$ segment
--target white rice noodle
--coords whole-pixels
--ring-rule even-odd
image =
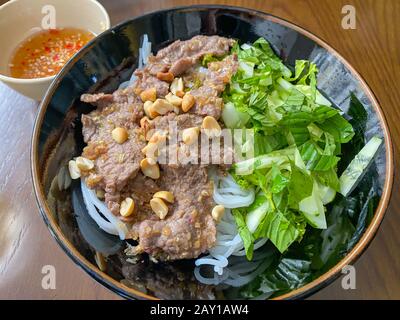
[[[138,69],[141,69],[147,64],[148,58],[151,54],[151,42],[149,42],[147,34],[146,33],[143,37],[142,45],[139,49],[138,65]],[[136,76],[132,72],[131,78],[127,81],[121,83],[118,89],[124,89],[132,85],[133,85],[136,80]]]
[[[197,280],[203,283],[216,285],[225,284],[238,287],[243,285],[251,281],[258,275],[265,270],[269,262],[261,260],[266,256],[259,255],[254,257],[253,261],[248,261],[245,256],[245,252],[243,242],[238,232],[234,218],[231,213],[230,209],[226,209],[223,218],[217,226],[217,236],[216,245],[208,251],[209,255],[197,259],[195,262],[196,267],[194,272]],[[267,241],[267,239],[259,239],[254,245],[254,251],[263,246]],[[203,269],[207,270],[212,269],[212,276],[208,278],[202,274]]]
[[[121,240],[125,239],[128,233],[128,229],[126,225],[110,212],[105,203],[98,199],[94,191],[88,188],[85,183],[83,179],[81,179],[81,187],[83,198],[85,204],[89,214],[93,220],[97,223],[100,228],[109,234],[118,235]],[[101,213],[107,220],[104,219],[100,214]]]
[[[270,265],[270,261],[266,260],[266,255],[259,255],[258,258],[255,254],[253,261],[249,261],[244,257],[239,258],[239,261],[233,261],[224,268],[222,273],[215,272],[215,268],[222,268],[223,263],[220,261],[221,265],[214,267],[214,272],[210,278],[202,274],[203,269],[200,267],[204,265],[201,265],[196,267],[194,271],[195,276],[197,280],[205,284],[212,285],[223,285],[221,284],[229,285],[235,287],[239,287],[245,285],[250,282],[263,272]]]
[[[233,176],[228,175],[224,177],[221,177],[217,175],[213,175],[214,185],[214,191],[213,198],[216,203],[222,205],[226,208],[233,208],[246,207],[252,204],[254,200],[255,196],[254,189],[245,190],[240,188],[236,183],[232,177]]]
[[[209,255],[200,258],[195,261],[196,268],[194,272],[197,280],[203,283],[216,285],[223,284],[234,286],[241,286],[251,281],[268,266],[269,261],[263,261],[260,254],[254,256],[253,261],[248,261],[245,255],[245,251],[243,242],[239,234],[235,220],[229,209],[250,206],[253,202],[255,197],[255,193],[253,189],[243,191],[230,175],[224,176],[219,176],[213,172],[209,173],[214,182],[214,192],[213,197],[215,202],[225,207],[225,213],[221,220],[217,226],[217,237],[215,246],[208,251]],[[266,237],[255,242],[254,247],[254,251],[263,246],[267,241]],[[203,269],[209,271],[211,267],[212,277],[207,277],[202,274]]]

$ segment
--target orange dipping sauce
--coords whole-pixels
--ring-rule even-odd
[[[51,29],[38,32],[34,34],[19,45],[10,59],[9,68],[10,75],[15,78],[25,78],[25,79],[40,78],[55,75],[74,54],[85,44],[95,36],[89,31],[73,28],[61,28],[59,29]]]

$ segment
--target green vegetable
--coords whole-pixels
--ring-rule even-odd
[[[351,124],[339,112],[317,89],[317,76],[318,70],[315,64],[305,60],[297,61],[293,72],[276,56],[266,40],[261,38],[251,45],[235,45],[232,51],[238,55],[238,70],[223,93],[225,108],[222,114],[222,118],[228,128],[254,128],[254,158],[238,162],[232,166],[231,173],[238,184],[244,188],[254,187],[259,192],[253,205],[248,208],[242,208],[234,214],[242,237],[246,237],[245,246],[247,257],[252,256],[254,241],[266,236],[282,254],[294,243],[301,240],[305,232],[306,225],[319,229],[326,229],[325,205],[332,202],[340,188],[337,170],[343,143],[349,142],[355,134]]]
[[[379,199],[379,191],[374,184],[376,177],[373,163],[364,177],[350,198],[335,194],[342,188],[337,173],[343,172],[364,145],[364,134],[367,115],[361,103],[351,94],[349,111],[350,121],[346,120],[316,88],[317,67],[305,60],[297,61],[293,74],[275,55],[264,39],[260,39],[252,45],[247,45],[241,48],[237,45],[233,50],[239,55],[239,70],[223,94],[226,107],[222,116],[228,128],[255,128],[254,136],[255,158],[239,162],[233,166],[231,174],[242,188],[256,187],[259,192],[252,207],[232,210],[243,241],[248,259],[252,259],[254,242],[259,238],[267,237],[272,241],[260,250],[271,250],[270,265],[262,274],[240,290],[240,297],[252,298],[264,293],[276,295],[295,289],[316,278],[330,268],[350,250],[362,235],[368,225]],[[208,56],[204,61],[205,65],[214,59]],[[329,213],[325,218],[325,205]]]
[[[254,128],[254,157],[234,164],[230,173],[238,184],[244,188],[252,187],[258,192],[255,201],[250,207],[232,210],[249,260],[253,257],[254,242],[261,238],[267,238],[271,241],[256,252],[266,250],[270,252],[269,265],[263,273],[239,291],[240,297],[253,298],[263,294],[277,295],[295,289],[316,278],[334,265],[353,247],[368,226],[379,199],[380,190],[376,185],[377,175],[372,158],[380,144],[375,138],[365,147],[364,135],[367,118],[367,113],[354,94],[350,94],[349,121],[317,89],[317,66],[306,60],[298,60],[292,72],[274,53],[266,40],[260,39],[251,45],[235,46],[232,50],[238,55],[239,67],[223,94],[224,103],[227,107],[223,119],[228,128]],[[355,187],[355,192],[344,198],[338,191],[348,194]],[[357,174],[348,174],[354,171],[356,161],[358,165]],[[363,162],[356,155],[362,150]],[[339,180],[338,175],[344,172]],[[355,183],[362,179],[362,183]]]
[[[380,146],[382,142],[382,139],[374,136],[368,142],[361,150],[351,162],[340,177],[340,193],[346,197],[354,188],[365,173],[366,169],[373,159]]]
[[[253,234],[249,230],[246,224],[245,220],[245,216],[241,209],[233,209],[232,212],[233,215],[238,228],[238,232],[242,239],[246,253],[246,255],[247,259],[251,260],[253,256],[253,252],[254,242],[255,240]]]
[[[201,61],[201,65],[204,67],[207,67],[210,62],[218,61],[219,59],[211,54],[208,54],[204,55]]]
[[[244,127],[248,121],[250,117],[247,114],[236,109],[233,103],[227,102],[224,106],[224,108],[222,112],[222,118],[227,128],[231,128],[231,129]]]
[[[254,202],[251,207],[250,206],[246,215],[246,223],[247,227],[251,233],[254,233],[265,216],[270,209],[270,205],[265,195],[260,194],[256,198]]]
[[[305,223],[301,223],[297,224],[296,221],[292,221],[291,217],[286,215],[278,210],[269,210],[260,223],[257,228],[254,234],[256,239],[261,238],[268,238],[275,246],[281,253],[285,252],[291,244],[299,238],[299,236],[303,234]]]

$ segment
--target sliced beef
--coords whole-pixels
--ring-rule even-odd
[[[193,60],[194,59],[190,58],[184,57],[174,62],[169,70],[174,76],[179,76],[186,72],[188,70],[194,65]]]
[[[159,51],[156,56],[149,56],[147,64],[145,68],[135,72],[136,77],[138,78],[134,86],[138,93],[150,87],[156,88],[158,97],[163,98],[168,92],[169,84],[156,78],[159,72],[170,72],[175,76],[179,76],[183,74],[193,66],[198,63],[203,56],[209,54],[215,56],[222,56],[228,53],[230,48],[234,44],[234,40],[216,36],[196,36],[189,40],[185,41],[178,40],[167,47]]]
[[[207,169],[194,165],[177,168],[173,168],[169,166],[162,166],[162,170],[161,178],[156,182],[162,190],[166,190],[172,192],[175,197],[175,202],[169,206],[169,212],[167,216],[164,220],[156,219],[147,219],[141,222],[134,224],[132,230],[139,235],[139,245],[143,251],[161,260],[170,260],[194,258],[213,246],[216,238],[216,234],[215,223],[210,213],[214,204],[212,198],[212,186],[207,177]]]
[[[152,129],[169,131],[171,121],[175,121],[179,134],[177,139],[172,142],[169,136],[168,143],[176,146],[178,159],[182,159],[191,150],[183,143],[181,135],[183,129],[201,126],[204,116],[209,115],[219,119],[224,102],[219,96],[237,69],[237,57],[230,55],[221,60],[209,63],[207,68],[199,69],[199,60],[207,54],[220,57],[229,53],[229,48],[234,44],[233,40],[215,36],[198,36],[186,41],[177,41],[166,48],[159,51],[156,56],[149,57],[149,62],[146,67],[135,72],[137,79],[131,87],[108,94],[103,93],[82,95],[81,100],[97,106],[96,110],[82,117],[84,140],[87,144],[82,155],[93,160],[96,168],[86,177],[86,182],[90,188],[105,191],[104,198],[109,209],[122,220],[130,224],[132,238],[137,239],[139,243],[135,252],[145,252],[161,260],[169,260],[195,258],[214,245],[216,237],[216,226],[211,214],[214,203],[212,197],[212,186],[207,176],[207,168],[210,164],[197,164],[182,162],[175,164],[159,162],[161,177],[156,180],[145,177],[140,170],[140,162],[144,157],[141,150],[147,145],[147,132]],[[152,120],[142,128],[138,125],[143,116],[143,103],[138,96],[141,91],[150,88],[156,88],[158,98],[164,98],[169,90],[169,83],[156,78],[158,72],[170,72],[185,79],[192,78],[198,83],[190,90],[196,101],[190,112],[183,114],[170,113]],[[152,210],[149,203],[156,191],[171,191],[175,197],[174,204],[168,204],[169,210],[168,215],[162,221]],[[127,197],[134,198],[135,210],[131,216],[124,218],[119,215],[120,202]],[[112,139],[111,132],[116,126],[125,128],[129,134],[129,140],[122,144],[118,144]],[[222,160],[223,153],[217,155]]]
[[[126,187],[122,190],[121,194],[121,198],[124,199],[127,197],[131,197],[135,203],[135,207],[134,212],[131,216],[124,220],[131,223],[138,223],[145,220],[150,219],[154,220],[159,219],[154,213],[150,207],[149,203],[153,196],[156,192],[160,191],[160,188],[156,181],[143,175],[140,171],[135,178],[130,180]],[[138,234],[133,229],[131,234],[133,239],[138,239]]]
[[[204,36],[200,35],[194,37],[189,40],[185,41],[178,40],[167,47],[159,51],[156,56],[149,57],[148,64],[145,69],[147,69],[152,75],[156,75],[159,72],[164,72],[167,70],[171,71],[176,77],[182,74],[201,59],[204,55],[222,56],[228,53],[230,48],[235,42],[233,39],[229,39],[217,36]],[[177,72],[176,75],[173,71]]]
[[[84,140],[87,144],[83,152],[84,156],[94,161],[95,167],[86,179],[88,186],[92,188],[102,188],[105,192],[105,200],[111,211],[115,214],[119,214],[120,192],[126,185],[129,180],[134,178],[138,172],[140,161],[144,158],[141,150],[146,144],[141,129],[138,124],[143,114],[143,106],[140,100],[134,95],[118,91],[112,95],[105,94],[83,95],[81,100],[97,105],[97,109],[86,115],[82,115],[81,120],[83,127],[82,131]],[[123,127],[128,131],[129,139],[121,145],[113,140],[111,133],[115,127]]]
[[[140,70],[136,70],[135,73],[137,79],[134,85],[135,90],[139,93],[149,88],[155,88],[157,93],[157,97],[159,98],[163,98],[168,94],[169,88],[169,83],[160,80],[156,77],[150,74],[148,71],[142,69]]]
[[[179,131],[187,128],[196,127],[200,127],[204,118],[195,114],[187,113],[183,113],[178,115],[172,112],[164,116],[160,116],[156,118],[152,121],[152,125],[154,129],[163,131],[168,130],[171,124],[169,123],[175,122]]]
[[[210,62],[207,69],[200,75],[200,81],[202,85],[195,89],[191,90],[191,94],[195,97],[196,103],[194,107],[189,111],[204,116],[209,115],[219,120],[223,106],[223,101],[219,96],[224,91],[225,87],[230,81],[233,74],[236,73],[238,67],[238,63],[236,55],[230,55],[221,61]]]

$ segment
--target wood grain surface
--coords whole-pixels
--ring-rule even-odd
[[[37,111],[37,103],[21,95],[0,83],[0,266],[0,299],[119,299],[119,297],[94,281],[68,258],[58,246],[43,223],[35,202],[30,175],[30,165],[29,148],[34,119]],[[165,1],[145,0],[101,0],[110,15],[113,25],[127,19],[153,10],[181,5],[208,3],[225,4],[248,7],[264,11],[288,20],[312,32],[326,41],[341,53],[363,76],[376,95],[387,118],[393,141],[396,160],[395,169],[399,167],[400,135],[400,91],[398,87],[398,76],[400,72],[400,0],[279,0],[257,1],[250,0],[222,1],[211,1],[169,0]],[[400,180],[396,175],[391,201],[384,221],[374,241],[355,265],[357,278],[355,290],[344,290],[341,286],[341,278],[315,295],[311,299],[400,299],[400,198],[399,194]],[[342,7],[347,4],[355,5],[358,23],[355,30],[345,30],[341,28]],[[53,265],[56,269],[56,290],[42,290],[42,269],[43,265]]]

